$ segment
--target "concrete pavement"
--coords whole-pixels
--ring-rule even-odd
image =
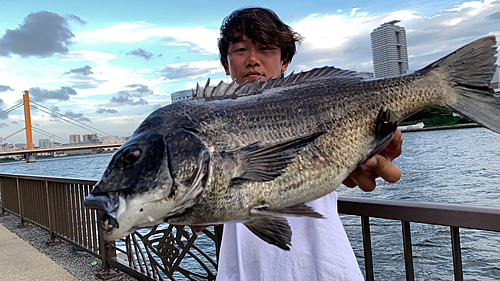
[[[73,280],[77,281],[77,279],[62,267],[54,262],[53,260],[33,247],[27,242],[8,230],[7,228],[0,224],[0,280]]]

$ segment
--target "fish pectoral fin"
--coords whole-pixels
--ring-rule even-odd
[[[399,123],[391,121],[390,114],[390,110],[385,110],[385,111],[381,108],[377,117],[376,123],[375,134],[375,143],[376,141],[375,147],[366,159],[361,163],[363,163],[367,160],[383,151],[385,147],[389,144],[393,137],[394,133],[397,129]]]
[[[304,204],[300,204],[284,208],[276,209],[269,208],[268,206],[259,206],[254,208],[250,211],[251,215],[274,216],[296,217],[319,218],[324,218],[324,216],[316,211],[311,207]]]
[[[292,232],[287,220],[283,217],[273,217],[259,216],[244,223],[244,224],[250,231],[263,240],[269,244],[274,245],[284,250],[289,251],[291,244],[291,238]]]
[[[254,143],[235,151],[226,153],[224,156],[231,156],[238,169],[233,180],[271,181],[281,175],[283,171],[293,160],[296,157],[303,147],[312,142],[318,137],[327,132],[325,131],[320,131],[312,134],[281,142],[269,144],[258,142]]]

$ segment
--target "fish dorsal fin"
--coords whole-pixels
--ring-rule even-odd
[[[292,232],[287,220],[283,217],[271,217],[260,216],[243,223],[250,231],[263,240],[268,243],[276,246],[284,250],[289,251],[290,249]]]
[[[257,80],[252,83],[244,83],[240,85],[236,84],[234,80],[231,84],[224,83],[222,80],[216,87],[209,86],[210,80],[209,78],[204,88],[200,87],[198,84],[195,92],[193,96],[196,97],[203,97],[207,98],[211,97],[236,95],[240,95],[257,92],[268,89],[279,87],[298,82],[304,81],[309,79],[326,77],[345,78],[359,80],[365,79],[360,74],[354,71],[340,69],[338,68],[325,66],[321,68],[316,68],[311,70],[298,73],[292,73],[284,78],[280,77],[271,79],[264,81]]]
[[[222,156],[234,162],[236,169],[233,177],[233,181],[247,180],[258,181],[269,181],[273,180],[282,174],[283,170],[290,164],[297,155],[302,147],[315,140],[316,138],[325,133],[325,131],[321,131],[309,135],[289,140],[276,143],[267,144],[260,142],[254,143],[239,149],[235,151],[223,153]]]

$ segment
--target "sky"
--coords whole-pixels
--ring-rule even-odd
[[[234,10],[244,7],[265,7],[274,10],[281,19],[304,37],[286,74],[326,66],[373,72],[370,38],[370,32],[385,22],[400,20],[398,25],[406,29],[410,71],[419,69],[462,46],[483,36],[493,35],[500,39],[500,1],[431,1],[427,0],[351,1],[207,1],[192,0],[182,1],[129,0],[113,1],[53,1],[0,0],[0,135],[7,143],[25,143],[23,107],[8,111],[21,102],[25,90],[29,91],[32,104],[31,114],[35,147],[41,138],[68,143],[70,134],[90,134],[96,131],[85,129],[87,125],[111,136],[123,137],[131,135],[140,122],[156,109],[170,104],[170,93],[195,88],[197,83],[204,85],[209,77],[213,84],[228,80],[219,61],[217,41],[222,20]],[[79,122],[77,126],[53,117],[58,114],[70,117]]]

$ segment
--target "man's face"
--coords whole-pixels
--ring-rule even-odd
[[[287,69],[288,63],[285,64],[281,59],[281,49],[275,45],[264,45],[242,34],[240,42],[230,42],[228,48],[227,63],[229,65],[224,65],[227,75],[230,75],[233,80],[236,79],[236,83],[241,84],[246,81],[251,82],[256,81],[261,74],[262,76],[259,80],[265,81],[271,78],[276,78]]]

